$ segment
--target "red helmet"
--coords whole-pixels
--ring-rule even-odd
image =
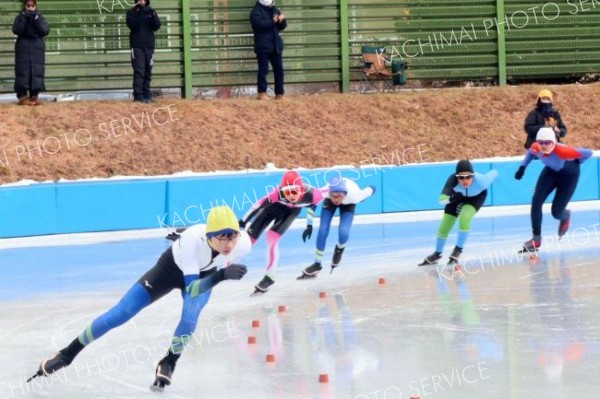
[[[303,191],[303,182],[301,177],[298,172],[294,171],[289,171],[284,174],[281,184],[281,190]]]

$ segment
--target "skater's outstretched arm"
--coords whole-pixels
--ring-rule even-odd
[[[323,201],[325,195],[330,190],[327,188],[317,188],[309,187],[311,188],[305,192],[310,192],[312,197],[308,196],[310,203],[307,208],[306,221],[306,227],[302,234],[302,238],[305,243],[306,240],[311,238],[313,229],[313,223],[316,209],[319,203]],[[298,202],[298,205],[302,205],[302,200]],[[306,204],[306,202],[303,203]]]
[[[204,278],[200,278],[196,275],[191,275],[185,276],[186,288],[186,292],[193,298],[211,289],[223,280],[233,279],[231,280],[240,280],[247,272],[247,268],[245,265],[237,264],[233,264],[214,272]]]
[[[577,160],[581,163],[591,157],[593,153],[591,150],[584,148],[578,148],[564,145],[560,144],[556,144],[554,151],[561,159],[566,160]]]
[[[485,174],[480,174],[476,173],[476,177],[475,179],[478,184],[482,186],[483,189],[486,189],[490,187],[493,182],[498,176],[498,172],[496,170],[492,170]]]
[[[311,238],[313,229],[313,223],[315,214],[316,206],[314,205],[310,205],[307,210],[306,221],[306,227],[302,235],[303,242],[306,242],[306,240]]]
[[[538,152],[536,150],[535,152],[534,146],[538,143],[534,143],[530,149],[527,152],[521,164],[522,167],[526,168],[533,159]]]
[[[365,200],[374,194],[376,190],[374,186],[370,186],[362,189],[354,182],[352,180],[346,179],[346,182],[345,182],[347,189],[346,197],[342,203],[345,204],[357,204]]]
[[[443,188],[439,198],[439,202],[441,205],[445,205],[452,201],[452,200],[455,195],[454,187],[458,184],[458,180],[454,173],[448,177],[448,178]]]
[[[258,213],[261,209],[265,208],[271,204],[277,202],[279,198],[279,188],[276,188],[267,195],[258,200],[243,217],[240,221],[240,226],[245,228],[245,224],[251,221]]]

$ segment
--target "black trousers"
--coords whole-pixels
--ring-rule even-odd
[[[477,212],[482,207],[486,199],[487,195],[487,190],[483,190],[480,194],[472,197],[463,197],[460,201],[450,202],[445,206],[444,213],[457,217],[459,216],[462,206],[467,204],[472,205]]]
[[[149,293],[152,302],[154,302],[170,292],[174,289],[179,289],[183,292],[185,289],[185,279],[182,270],[175,264],[172,248],[172,246],[165,250],[158,260],[155,266],[146,272],[137,282]],[[199,273],[199,278],[203,278],[217,271],[216,267]]]
[[[292,223],[301,212],[301,208],[291,208],[285,205],[278,203],[274,203],[262,209],[261,209],[252,221],[249,228],[246,230],[249,236],[256,240],[269,225],[272,222],[271,230],[281,235],[285,233]]]
[[[28,91],[26,90],[20,90],[16,92],[17,98],[27,97]],[[38,90],[29,90],[29,97],[36,97],[39,95],[40,91]]]
[[[275,87],[275,94],[284,95],[284,74],[282,58],[282,53],[278,54],[274,52],[268,53],[261,52],[256,54],[258,63],[257,86],[258,93],[266,93],[268,85],[267,80],[267,76],[269,69],[269,62],[273,68]]]
[[[154,48],[132,48],[131,53],[131,61],[134,73],[133,76],[133,85],[134,99],[136,100],[151,99],[152,95],[151,96],[150,86],[152,74],[153,58]]]
[[[560,171],[555,171],[547,167],[542,170],[537,182],[532,200],[531,209],[531,220],[533,235],[540,236],[543,215],[542,208],[544,202],[551,192],[556,190],[554,198],[552,202],[551,209],[552,216],[558,220],[564,220],[568,215],[566,208],[576,189],[580,174],[580,164],[576,161],[567,161]]]

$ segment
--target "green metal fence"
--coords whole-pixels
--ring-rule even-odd
[[[353,54],[358,55],[361,45],[366,42],[370,44],[386,45],[388,56],[404,59],[409,66],[408,79],[438,80],[483,79],[492,78],[498,75],[497,35],[495,29],[485,33],[482,21],[496,16],[496,0],[445,0],[425,1],[403,0],[392,2],[371,3],[367,0],[353,0],[351,7],[353,16],[350,21],[351,29],[350,34]]]
[[[600,0],[564,0],[549,2],[514,0],[505,0],[506,28],[506,42],[507,76],[515,78],[522,78],[556,76],[579,76],[585,73],[600,72]]]
[[[360,49],[363,45],[386,45],[388,57],[404,59],[408,65],[408,79],[433,80],[493,80],[503,84],[508,79],[578,76],[590,72],[600,72],[600,0],[559,0],[552,2],[513,0],[310,0],[275,0],[288,19],[289,27],[283,34],[285,44],[284,59],[286,82],[300,84],[318,82],[337,83],[343,91],[349,91],[350,83],[359,79]],[[255,0],[154,0],[153,5],[161,17],[162,26],[158,33],[152,86],[156,88],[182,88],[184,96],[189,97],[193,88],[251,85],[255,83],[256,63],[253,51],[249,14]],[[135,0],[39,0],[39,7],[50,23],[51,32],[46,40],[47,52],[46,82],[48,91],[130,88],[132,77],[125,14]],[[14,79],[14,36],[11,31],[12,22],[22,3],[16,0],[0,0],[0,92],[12,92]]]
[[[192,37],[191,50],[193,86],[251,85],[256,83],[256,62],[253,50],[253,41],[251,28],[249,24],[249,13],[254,3],[247,0],[215,0],[210,2],[191,1],[191,25]],[[286,0],[281,10],[288,17],[289,27],[284,33],[286,82],[291,83],[328,82],[340,82],[340,63],[339,10],[338,0],[315,0],[308,8],[303,0]]]
[[[65,91],[85,89],[115,89],[132,88],[132,68],[130,62],[129,31],[125,21],[126,10],[133,4],[133,0],[40,0],[37,5],[50,24],[51,31],[46,40],[46,85],[48,91]],[[183,78],[180,0],[159,0],[156,8],[160,11],[162,26],[157,36],[156,67],[153,71],[153,87],[181,87]],[[14,82],[14,36],[12,32],[12,23],[21,7],[21,1],[0,1],[0,92],[12,92]]]

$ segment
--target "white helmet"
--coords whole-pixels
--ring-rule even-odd
[[[544,127],[539,129],[536,137],[536,141],[545,141],[554,143],[550,146],[541,150],[542,154],[547,154],[551,153],[554,149],[556,145],[557,140],[556,135],[553,129],[548,127]]]
[[[556,135],[553,129],[548,127],[543,127],[538,130],[538,132],[536,138],[537,141],[552,141],[556,143],[557,139],[556,140]]]

